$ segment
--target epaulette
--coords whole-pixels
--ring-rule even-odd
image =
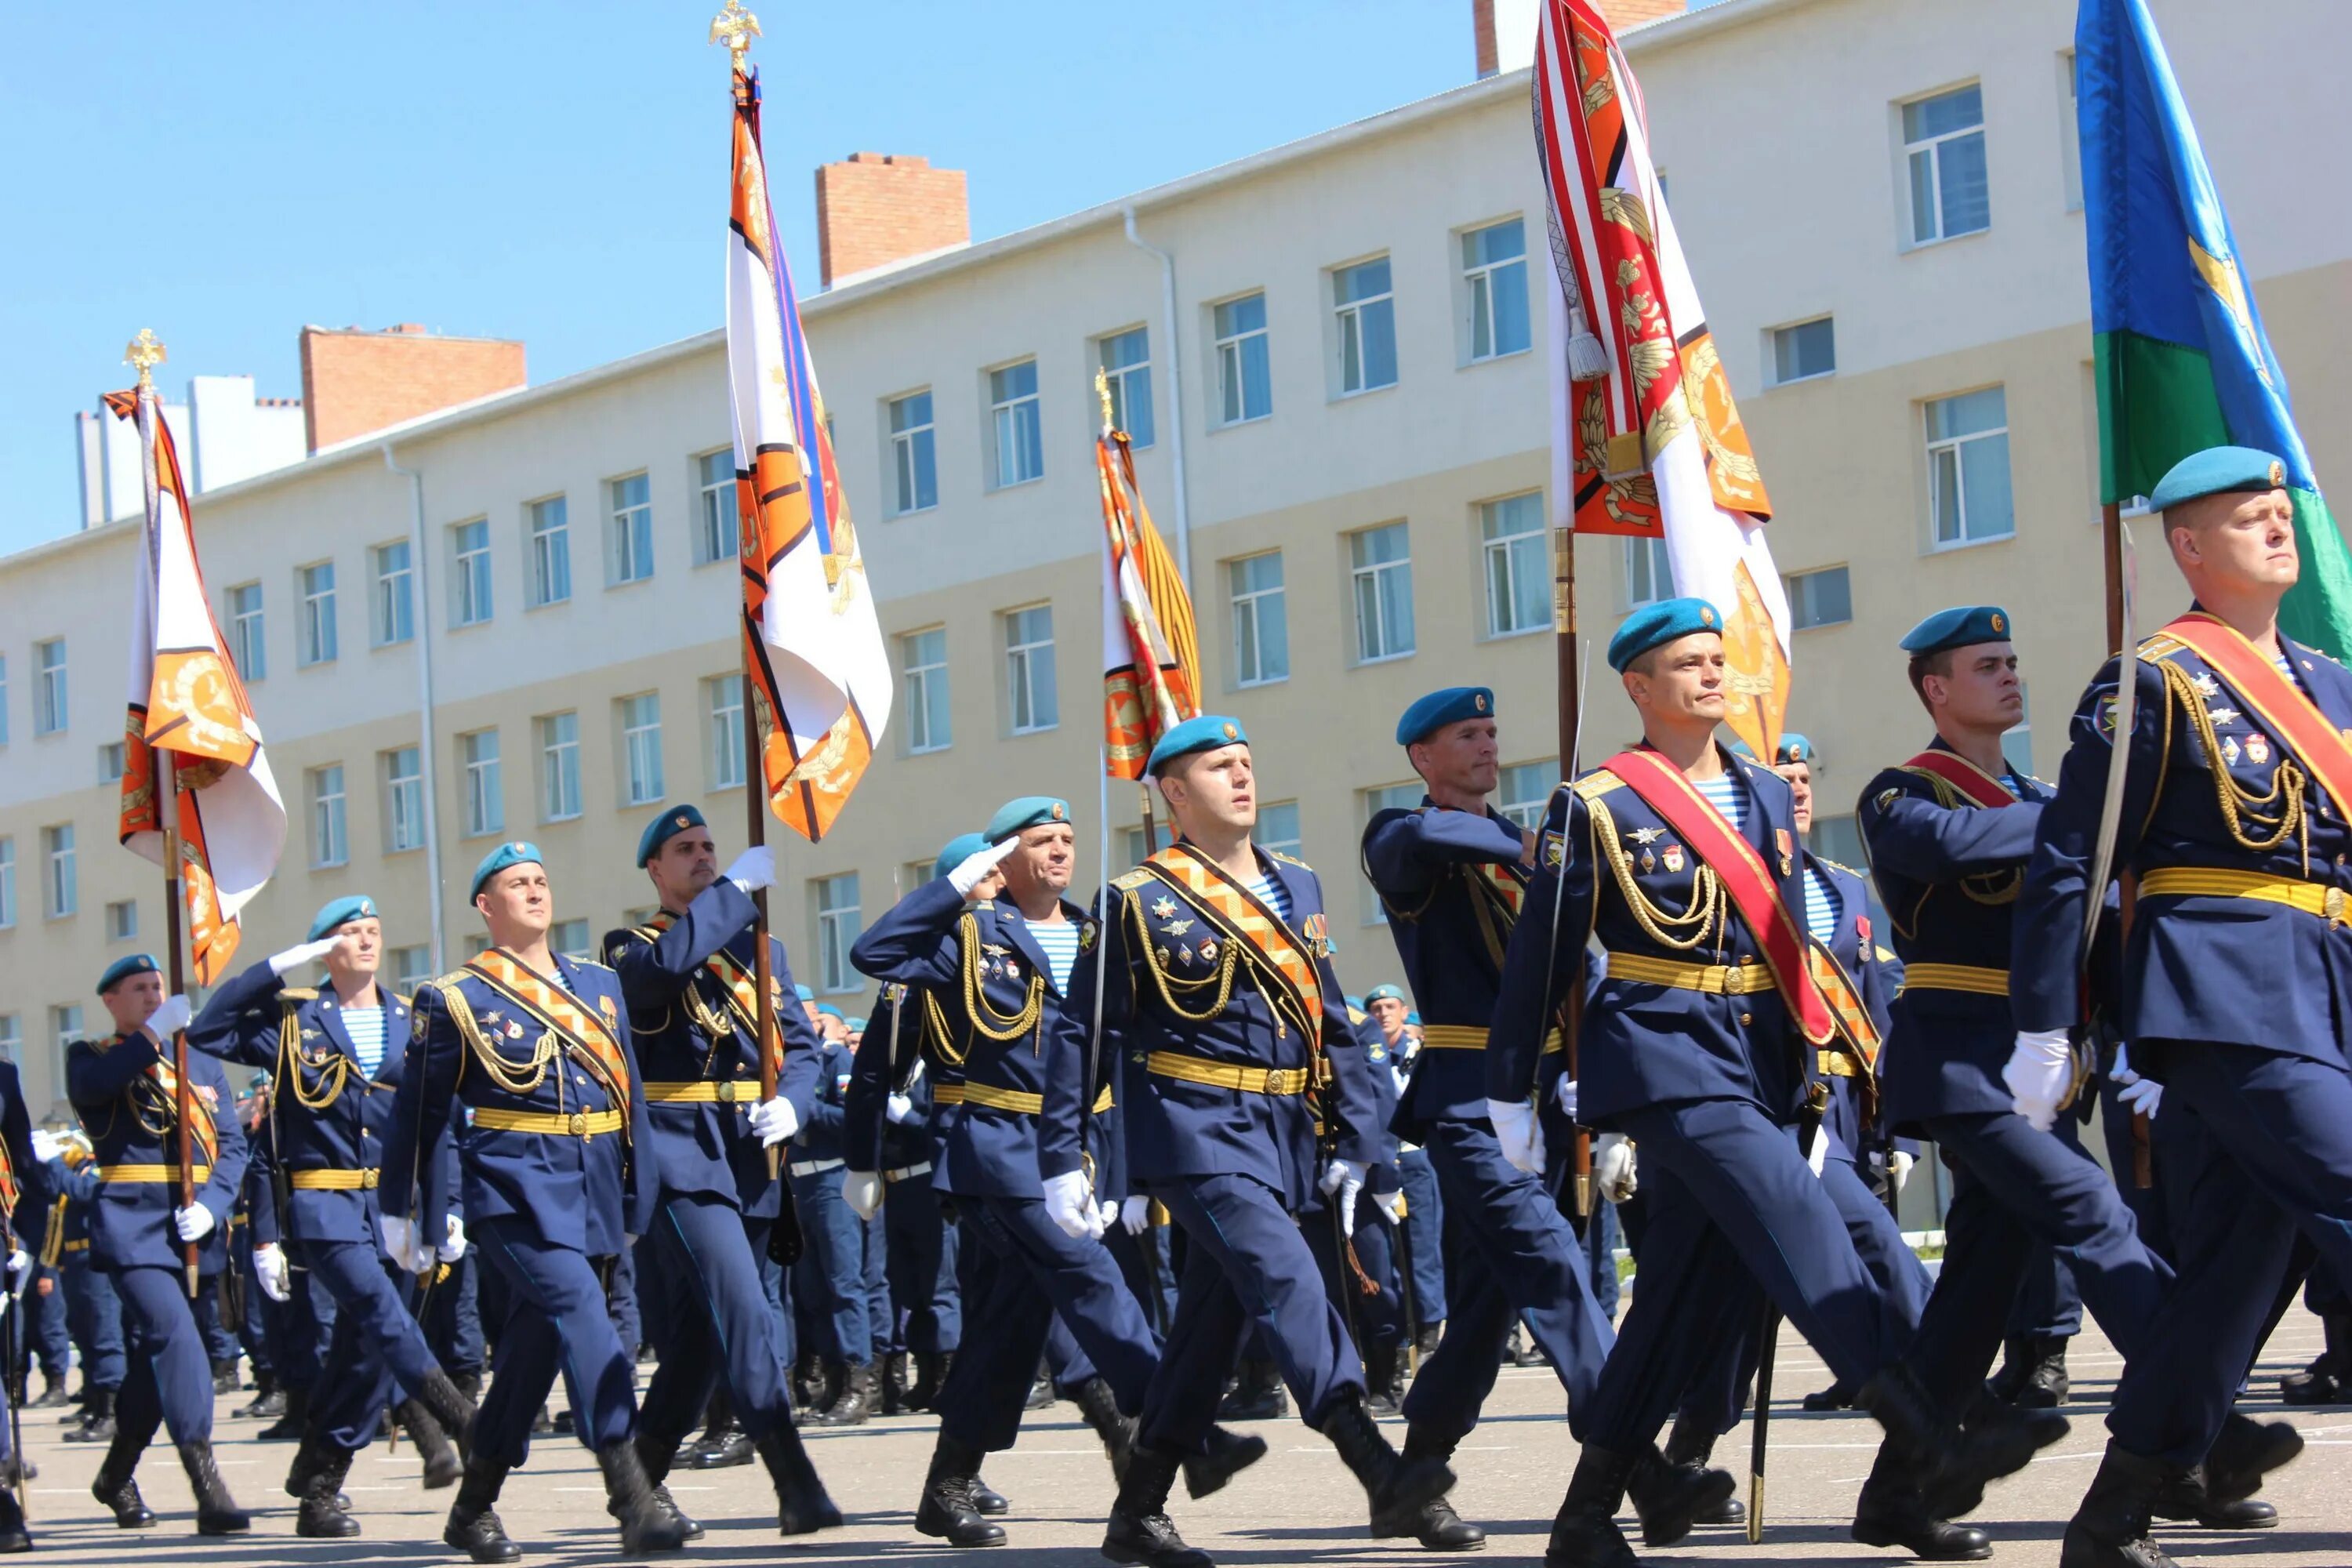
[[[461,967],[436,977],[420,987],[420,991],[429,989],[446,992],[457,986],[458,983],[472,972]]]
[[[1115,890],[1123,892],[1131,891],[1154,879],[1154,873],[1148,868],[1138,868],[1113,879],[1111,885]]]
[[[1306,869],[1313,868],[1304,860],[1280,851],[1269,849],[1265,851],[1271,858]]]
[[[1876,957],[1881,963],[1892,963],[1897,962],[1897,955],[1883,945],[1877,945],[1875,949]]]
[[[1825,865],[1836,870],[1867,880],[1869,874],[1860,869],[1824,857],[1816,857]]]
[[[2137,647],[2138,657],[2144,659],[2167,658],[2187,648],[2188,645],[2177,637],[2159,632],[2142,640]]]
[[[1573,782],[1571,786],[1578,795],[1589,803],[1618,788],[1625,787],[1624,781],[1614,774],[1604,770],[1596,770]]]
[[[315,1000],[320,994],[315,988],[286,987],[281,989],[279,995],[285,1001],[298,1005]]]
[[[584,970],[598,970],[609,974],[616,973],[607,965],[596,960],[591,959],[572,959],[574,967]]]

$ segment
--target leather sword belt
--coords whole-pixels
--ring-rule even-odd
[[[379,1186],[380,1170],[371,1168],[357,1170],[335,1169],[318,1169],[293,1171],[288,1173],[289,1185],[292,1190],[333,1191],[373,1190]]]
[[[1738,995],[1772,992],[1776,986],[1769,966],[1759,962],[1731,965],[1693,963],[1612,951],[1607,955],[1607,979],[1718,994]]]
[[[2227,897],[2277,903],[2327,920],[2332,926],[2352,923],[2346,890],[2340,888],[2273,874],[2204,868],[2171,867],[2149,870],[2140,879],[2139,892],[2144,896]]]
[[[2009,972],[2005,969],[1945,963],[1914,963],[1906,966],[1901,992],[1916,989],[1962,992],[2007,998],[2010,994]]]
[[[517,1111],[496,1109],[477,1109],[473,1113],[473,1125],[493,1131],[588,1138],[597,1134],[619,1132],[626,1123],[623,1112],[614,1110],[571,1113]]]
[[[1482,1026],[1449,1025],[1427,1025],[1423,1026],[1423,1048],[1451,1050],[1483,1050],[1487,1043],[1490,1030]],[[1565,1047],[1559,1030],[1555,1029],[1547,1033],[1539,1054],[1548,1055],[1559,1052]]]
[[[1309,1070],[1306,1068],[1274,1069],[1224,1063],[1171,1052],[1154,1050],[1148,1055],[1145,1066],[1151,1074],[1202,1085],[1242,1092],[1286,1097],[1303,1094],[1309,1085]]]

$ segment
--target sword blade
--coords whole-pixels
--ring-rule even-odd
[[[2137,656],[2135,626],[2137,558],[2128,527],[2120,527],[2122,567],[2121,608],[2122,635],[2113,717],[2112,751],[2088,883],[2079,965],[2087,971],[2104,907],[2105,889],[2112,873],[2127,778],[2130,741],[2136,712]]]

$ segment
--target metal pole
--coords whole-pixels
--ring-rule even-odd
[[[392,443],[386,442],[380,449],[387,469],[408,479],[411,492],[411,569],[414,585],[414,638],[416,647],[420,711],[419,763],[427,884],[430,973],[445,973],[446,943],[441,849],[437,828],[437,756],[436,740],[436,701],[432,651],[432,619],[425,504],[421,471],[403,467],[394,461]]]
[[[2109,501],[2102,506],[2102,546],[2106,617],[2106,643],[2111,653],[2122,654],[2125,631],[2123,565],[2123,525],[2119,503]],[[2152,1152],[2149,1119],[2144,1111],[2134,1111],[2130,1130],[2132,1179],[2137,1189],[2148,1190],[2153,1186]],[[2137,878],[2126,870],[2120,878],[2119,940],[2127,939],[2136,910]],[[2090,889],[2086,895],[2095,901],[2104,899],[2104,889]],[[2127,747],[2130,737],[2118,735],[2115,744]],[[2132,677],[2128,667],[2123,672],[2125,679]]]
[[[1186,405],[1183,391],[1174,257],[1141,238],[1137,227],[1135,209],[1131,204],[1123,209],[1125,234],[1130,243],[1157,258],[1161,266],[1163,318],[1171,407],[1170,423],[1172,449],[1173,496],[1176,513],[1176,552],[1180,572],[1190,595],[1193,588],[1191,574],[1190,532],[1185,440]]]
[[[1557,741],[1563,779],[1572,778],[1578,763],[1581,703],[1574,531],[1567,527],[1553,530],[1555,560],[1555,617],[1558,710]],[[1592,1213],[1591,1138],[1584,1126],[1573,1130],[1570,1163],[1577,1218],[1587,1219]],[[1560,1013],[1565,1072],[1572,1081],[1579,1076],[1583,986],[1580,982],[1571,984]],[[1555,929],[1550,938],[1556,951],[1560,933]],[[1568,847],[1562,844],[1562,878]]]

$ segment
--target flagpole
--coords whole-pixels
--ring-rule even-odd
[[[1577,751],[1580,731],[1581,686],[1579,675],[1580,656],[1574,531],[1570,527],[1554,528],[1556,667],[1558,700],[1558,745],[1562,780],[1572,780],[1579,763]],[[1572,978],[1580,972],[1571,964],[1572,982],[1560,1014],[1565,1072],[1572,1082],[1578,1078],[1583,987]],[[1591,1215],[1591,1150],[1589,1131],[1580,1124],[1573,1129],[1571,1161],[1576,1217],[1588,1221]],[[1559,935],[1555,929],[1551,938],[1556,944]]]
[[[1098,366],[1095,373],[1094,386],[1098,401],[1101,424],[1101,440],[1106,443],[1114,442],[1117,432],[1107,372]],[[1138,779],[1138,787],[1146,857],[1157,849],[1153,793],[1148,780]],[[1133,482],[1131,463],[1125,449],[1115,448],[1115,455],[1127,464],[1129,484]]]
[[[2102,542],[2107,645],[2112,653],[2122,654],[2124,632],[2123,525],[2119,502],[2106,501],[2102,506]],[[2142,1191],[2153,1186],[2151,1134],[2147,1112],[2134,1111],[2130,1130],[2133,1184]],[[2126,871],[2120,876],[2119,939],[2127,935],[2135,911],[2137,879]],[[2092,897],[2101,896],[2101,890],[2094,889]]]

